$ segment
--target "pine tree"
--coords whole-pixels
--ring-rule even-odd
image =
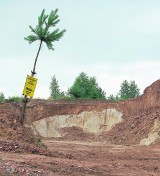
[[[55,99],[57,99],[61,94],[58,83],[58,81],[55,76],[55,75],[51,78],[50,89],[50,98]]]
[[[45,14],[45,9],[43,9],[41,14],[38,18],[38,24],[34,29],[30,24],[29,29],[30,27],[31,31],[33,34],[26,37],[25,38],[29,43],[30,44],[38,40],[40,43],[39,47],[35,60],[32,72],[32,76],[34,76],[36,74],[35,70],[37,61],[41,47],[43,42],[45,43],[49,50],[54,50],[53,43],[54,42],[59,40],[63,35],[65,31],[65,30],[60,31],[58,28],[54,30],[49,31],[50,29],[55,27],[56,25],[60,20],[58,18],[60,17],[57,14],[58,10],[59,9],[57,9],[53,11],[48,15]]]
[[[38,23],[36,27],[34,29],[30,24],[29,28],[31,29],[32,34],[24,38],[24,39],[28,41],[29,43],[30,44],[36,41],[40,41],[40,42],[37,54],[35,60],[34,64],[33,69],[31,72],[31,76],[32,74],[33,78],[36,73],[36,65],[37,61],[42,45],[43,41],[44,42],[49,50],[54,50],[53,44],[55,41],[59,41],[59,40],[63,35],[65,31],[65,30],[60,31],[58,28],[57,28],[53,30],[53,29],[60,20],[59,21],[59,16],[57,15],[58,9],[51,11],[52,12],[48,15],[45,14],[45,9],[43,9],[40,16],[38,18]],[[22,110],[21,121],[20,119],[22,125],[24,122],[26,105],[28,100],[27,96],[25,96],[23,101],[24,103]]]

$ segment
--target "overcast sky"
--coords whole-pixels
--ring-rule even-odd
[[[67,30],[64,36],[59,42],[55,42],[55,51],[49,51],[44,44],[40,53],[36,69],[37,73],[38,83],[34,97],[49,98],[49,87],[52,75],[55,75],[59,83],[61,90],[66,91],[73,83],[76,77],[83,71],[89,76],[95,76],[102,89],[106,91],[107,96],[118,93],[120,85],[125,79],[129,81],[135,80],[141,92],[152,83],[160,78],[160,0],[82,0],[78,1],[72,0],[48,0],[44,1],[40,0],[29,0],[25,1],[19,0],[0,0],[0,32],[1,36],[0,41],[0,91],[4,92],[6,96],[21,96],[27,74],[30,74],[38,48],[39,42],[29,45],[24,39],[30,32],[29,25],[35,26],[37,23],[37,18],[44,7],[47,13],[57,8],[60,20],[58,28]]]

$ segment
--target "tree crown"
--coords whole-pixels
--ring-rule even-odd
[[[135,98],[139,96],[140,94],[140,90],[135,82],[136,81],[132,81],[128,82],[127,80],[124,80],[121,85],[121,87],[119,93],[120,99],[125,100],[127,100],[129,98]]]
[[[58,81],[55,76],[55,75],[51,78],[50,89],[50,96],[52,99],[56,99],[60,94],[60,90],[59,86]]]
[[[105,92],[99,87],[95,77],[88,77],[86,73],[83,72],[79,74],[71,88],[69,90],[70,95],[74,96],[76,98],[81,98],[98,99],[105,99]]]
[[[51,33],[49,30],[51,27],[55,27],[56,25],[60,20],[58,18],[60,17],[57,15],[58,9],[56,9],[53,11],[48,15],[45,14],[45,9],[43,9],[40,16],[38,18],[38,24],[34,29],[30,24],[29,29],[30,27],[31,31],[33,34],[26,37],[25,38],[29,43],[30,44],[38,40],[42,41],[40,42],[45,42],[48,48],[49,49],[54,50],[53,46],[53,42],[56,41],[58,41],[63,35],[66,30],[64,30],[60,31],[58,28],[54,30],[53,29]]]

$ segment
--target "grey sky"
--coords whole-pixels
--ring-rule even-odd
[[[55,43],[55,52],[49,51],[44,44],[37,63],[37,78],[39,79],[35,94],[35,97],[43,97],[47,98],[49,95],[49,84],[54,74],[59,81],[60,88],[65,91],[72,85],[77,75],[81,72],[85,72],[90,76],[96,76],[99,85],[106,91],[107,95],[117,93],[122,82],[126,78],[128,81],[135,80],[142,91],[153,82],[160,78],[159,74],[160,60],[160,0],[154,0],[95,0],[89,1],[83,0],[79,1],[71,0],[66,1],[62,0],[55,1],[51,0],[44,1],[38,0],[29,0],[25,1],[17,0],[12,1],[8,0],[4,1],[0,0],[0,11],[1,25],[0,32],[1,36],[0,47],[0,63],[1,67],[0,82],[0,91],[4,92],[6,96],[13,96],[21,95],[27,73],[30,74],[39,43],[30,45],[22,38],[30,34],[29,25],[35,26],[37,22],[37,18],[44,7],[48,13],[55,8],[59,9],[59,17],[61,21],[58,26],[61,29],[66,29],[67,31],[64,36],[60,41]]]

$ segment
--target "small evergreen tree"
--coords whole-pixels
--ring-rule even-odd
[[[3,92],[0,92],[0,103],[4,102],[5,98],[5,96]]]
[[[60,89],[58,84],[58,80],[56,79],[55,75],[51,78],[50,89],[50,98],[53,99],[57,99],[61,94]]]
[[[135,98],[139,96],[140,94],[140,90],[136,84],[135,81],[131,81],[129,82],[126,80],[124,80],[121,85],[120,92],[119,90],[119,95],[121,100],[126,100],[130,98]]]
[[[45,14],[45,9],[43,9],[40,16],[38,18],[38,23],[34,29],[32,26],[29,26],[30,29],[33,34],[30,35],[24,38],[24,39],[28,41],[29,43],[30,44],[36,41],[40,41],[39,47],[38,50],[34,63],[33,69],[31,72],[31,76],[32,74],[33,78],[36,73],[36,65],[37,61],[42,45],[43,41],[44,42],[49,50],[54,50],[53,44],[55,41],[59,41],[59,40],[63,35],[65,31],[65,30],[60,31],[58,28],[57,28],[53,30],[53,29],[60,20],[59,21],[59,16],[57,15],[58,9],[51,11],[52,12],[48,15]],[[22,124],[24,123],[25,113],[26,106],[28,99],[26,95],[25,96],[23,102],[24,102],[23,109],[22,107],[21,123]]]
[[[130,98],[135,98],[139,96],[140,94],[140,90],[135,82],[136,81],[131,81],[130,84]]]
[[[95,77],[88,77],[86,73],[83,72],[79,74],[71,88],[69,90],[69,94],[74,97],[77,98],[81,98],[98,99],[105,99],[105,92],[99,87]]]
[[[54,50],[53,46],[53,42],[58,41],[63,35],[65,31],[65,30],[60,31],[58,28],[54,30],[53,29],[50,31],[51,28],[54,28],[56,25],[60,20],[58,18],[60,17],[57,15],[58,9],[51,11],[52,12],[48,15],[45,14],[45,9],[43,9],[41,14],[38,18],[38,25],[34,28],[31,26],[29,26],[30,29],[33,34],[26,37],[25,40],[27,40],[29,43],[30,44],[38,40],[40,43],[38,51],[35,59],[34,66],[32,71],[32,75],[33,77],[36,73],[35,70],[37,61],[41,47],[43,42],[45,43],[48,49]]]

